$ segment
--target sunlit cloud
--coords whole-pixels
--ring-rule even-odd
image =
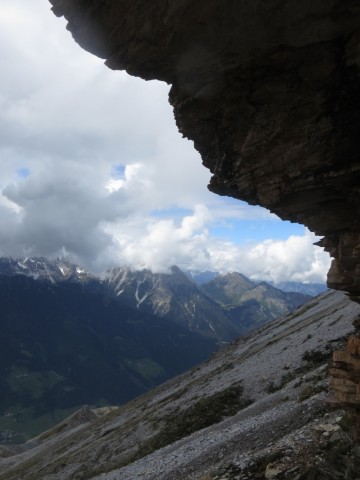
[[[0,78],[0,154],[1,164],[0,189],[0,256],[52,256],[65,255],[97,272],[120,263],[126,263],[136,267],[165,271],[174,263],[182,267],[222,271],[240,271],[254,278],[312,280],[324,280],[329,261],[328,256],[311,244],[317,239],[310,233],[288,225],[280,230],[281,223],[277,217],[264,209],[214,195],[207,190],[210,175],[190,141],[182,138],[176,128],[172,110],[167,100],[169,86],[160,82],[146,82],[106,68],[102,61],[79,48],[65,27],[65,21],[54,16],[50,10],[50,4],[43,0],[2,0],[0,7],[0,51],[2,59],[2,74]],[[241,228],[242,222],[253,225],[253,232],[262,230],[262,237],[249,237],[252,228]]]

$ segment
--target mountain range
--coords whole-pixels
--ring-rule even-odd
[[[98,405],[121,404],[145,392],[156,385],[206,359],[218,348],[216,342],[198,335],[175,324],[149,314],[135,310],[104,295],[90,293],[79,284],[60,283],[54,284],[22,276],[7,277],[0,275],[0,303],[1,307],[0,326],[0,417],[0,430],[9,430],[25,434],[35,434],[67,415],[70,410],[85,404]]]
[[[177,267],[172,267],[170,274],[154,274],[146,270],[137,272],[125,267],[110,270],[99,278],[63,259],[51,261],[40,258],[0,259],[0,387],[2,394],[0,400],[0,442],[16,442],[41,432],[84,404],[90,404],[98,407],[111,404],[122,404],[142,394],[157,385],[205,360],[224,343],[250,331],[291,310],[310,298],[301,294],[287,294],[267,284],[255,284],[241,274],[219,276],[200,286],[192,281]]]
[[[174,322],[193,332],[222,341],[232,340],[241,334],[241,327],[228,315],[227,311],[193,282],[178,267],[173,266],[169,274],[152,273],[148,270],[134,271],[126,267],[122,267],[111,270],[103,277],[103,281],[116,296],[121,301],[136,309],[164,318]]]
[[[312,282],[288,281],[280,281],[276,282],[272,281],[267,281],[267,283],[285,292],[294,292],[303,293],[310,296],[314,297],[321,293],[325,292],[328,288],[325,283]],[[219,272],[209,271],[185,270],[186,275],[193,281],[199,285],[202,285],[209,282],[215,278],[221,275]],[[263,282],[263,280],[258,281],[254,283],[259,283]]]
[[[104,295],[132,308],[167,320],[203,336],[220,341],[229,341],[254,329],[277,317],[288,313],[310,299],[310,296],[297,292],[285,292],[264,282],[257,283],[236,272],[223,275],[205,272],[205,276],[211,279],[199,285],[177,266],[171,266],[169,273],[154,273],[148,270],[137,271],[125,266],[110,269],[98,277],[91,274],[81,267],[77,266],[62,258],[50,261],[44,258],[29,258],[21,259],[1,258],[0,263],[0,275],[11,276],[24,276],[54,284],[65,283],[69,285],[78,284],[89,293]]]
[[[256,283],[239,273],[235,272],[218,276],[207,283],[202,285],[202,289],[225,309],[233,320],[240,326],[242,336],[276,318],[280,317],[289,313],[312,297],[299,292],[284,292],[276,288],[265,282]]]

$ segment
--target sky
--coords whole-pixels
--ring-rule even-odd
[[[171,108],[167,101],[169,86],[160,82],[146,82],[122,72],[109,70],[102,61],[81,49],[73,40],[66,28],[66,20],[55,17],[47,0],[0,0],[0,52],[2,60],[0,82],[0,255],[16,257],[31,256],[66,257],[96,273],[117,265],[129,265],[137,269],[147,268],[164,273],[172,265],[194,270],[238,271],[256,280],[321,282],[325,281],[330,262],[329,256],[313,244],[318,239],[303,226],[282,221],[267,210],[209,192],[207,187],[210,177],[192,143],[181,136],[177,130]]]

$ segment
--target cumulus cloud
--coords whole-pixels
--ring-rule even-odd
[[[323,279],[329,258],[313,245],[314,238],[309,232],[285,239],[246,243],[225,241],[211,234],[211,226],[218,225],[229,226],[235,220],[270,221],[275,231],[279,221],[264,209],[252,207],[211,194],[206,187],[210,178],[191,142],[182,139],[176,128],[172,111],[167,101],[168,86],[159,82],[145,82],[122,73],[108,70],[101,61],[80,49],[65,28],[65,20],[56,18],[50,11],[50,4],[41,0],[2,0],[0,7],[0,51],[2,59],[2,74],[0,78],[0,150],[1,166],[0,189],[0,256],[40,255],[51,256],[65,255],[95,271],[120,263],[129,263],[138,268],[146,267],[164,272],[172,263],[188,268],[210,269],[221,271],[237,270],[255,278],[282,279]]]
[[[212,252],[213,264],[220,270],[232,270],[231,266],[236,266],[235,270],[240,271],[254,280],[267,280],[277,283],[281,281],[318,282],[324,282],[330,266],[330,256],[320,248],[313,244],[319,239],[305,227],[303,235],[291,235],[287,240],[275,240],[269,239],[259,243],[238,247],[230,243],[223,249],[221,245],[217,245]]]
[[[329,256],[320,248],[313,245],[318,239],[315,235],[305,228],[302,235],[293,235],[284,240],[275,240],[269,239],[261,242],[241,244],[222,240],[210,235],[208,227],[215,219],[205,205],[197,205],[191,215],[184,216],[180,221],[176,222],[172,219],[165,220],[143,219],[133,220],[126,224],[125,228],[118,231],[111,229],[111,234],[120,247],[116,248],[118,263],[131,265],[138,269],[147,268],[152,270],[166,272],[172,264],[176,264],[183,268],[191,268],[197,270],[210,270],[223,272],[239,271],[255,280],[263,280],[272,281],[276,283],[281,281],[324,282],[330,263]]]

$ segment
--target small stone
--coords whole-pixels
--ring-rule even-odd
[[[342,439],[342,435],[341,435],[340,431],[338,431],[334,432],[331,436],[330,435],[329,442],[334,443],[335,443],[341,440]]]
[[[321,424],[317,426],[315,426],[315,429],[316,431],[329,432],[331,433],[339,430],[340,429],[339,425],[329,424]]]
[[[283,470],[278,467],[274,464],[271,463],[267,465],[265,473],[265,478],[268,480],[274,479],[275,478],[280,474],[281,474]]]

